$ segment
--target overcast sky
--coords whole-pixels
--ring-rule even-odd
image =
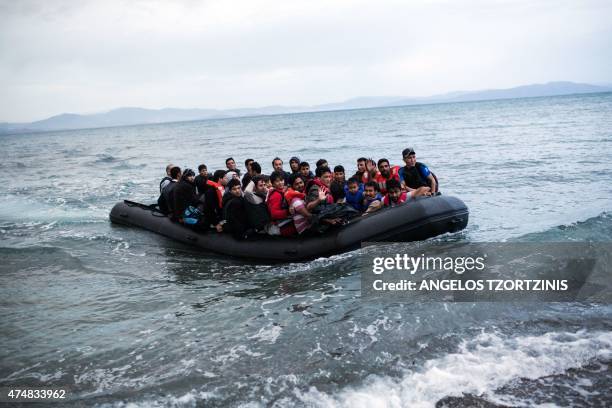
[[[307,105],[339,101],[358,96],[390,95],[423,96],[452,91],[507,87],[558,80],[594,83],[612,83],[612,0],[469,1],[443,0],[360,1],[306,0],[119,1],[59,1],[0,0],[0,122],[33,121],[64,112],[84,113],[99,112],[123,106],[197,108],[230,108],[275,105]]]

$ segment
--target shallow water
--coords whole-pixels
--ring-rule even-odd
[[[518,241],[612,241],[612,94],[589,95],[302,114],[60,132],[1,137],[5,178],[0,198],[0,301],[1,321],[0,386],[26,385],[69,386],[72,405],[126,406],[262,405],[369,406],[380,404],[411,406],[469,406],[483,401],[497,405],[570,404],[610,405],[612,380],[612,306],[587,304],[510,304],[392,303],[360,298],[361,258],[369,251],[393,254],[413,244],[400,244],[387,248],[367,248],[326,259],[297,264],[259,265],[200,252],[151,233],[109,224],[108,213],[115,202],[126,199],[153,203],[167,161],[194,168],[203,161],[211,169],[222,168],[226,157],[257,159],[268,172],[272,158],[297,156],[312,163],[324,156],[332,165],[343,164],[352,174],[357,156],[387,157],[399,165],[401,149],[413,145],[420,161],[427,163],[439,177],[443,193],[461,197],[470,208],[470,223],[464,232],[437,238],[449,242]]]

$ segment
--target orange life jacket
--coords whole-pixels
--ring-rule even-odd
[[[379,171],[374,178],[374,180],[377,184],[380,192],[383,195],[387,194],[386,193],[386,182],[391,179],[395,178],[398,182],[400,181],[399,174],[400,166],[392,166],[390,170],[390,174],[389,178],[387,178],[383,177],[381,173]]]

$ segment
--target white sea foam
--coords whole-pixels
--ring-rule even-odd
[[[174,407],[179,408],[196,407],[198,401],[207,400],[218,396],[213,392],[197,391],[193,390],[182,395],[178,396],[169,395],[157,400],[149,399],[136,402],[125,402],[121,401],[108,404],[108,403],[96,405],[101,408],[143,408]]]
[[[236,345],[231,348],[228,353],[219,355],[212,358],[211,360],[218,363],[225,364],[230,362],[235,361],[241,358],[241,354],[253,357],[258,357],[262,355],[262,354],[258,352],[254,352],[248,349],[246,345]]]
[[[368,337],[370,340],[370,344],[363,344],[358,351],[363,352],[369,345],[378,341],[378,337],[380,329],[387,331],[391,329],[391,323],[388,317],[385,316],[377,319],[367,326],[362,328],[355,324],[351,332],[348,333],[348,336],[352,338],[362,336]]]
[[[57,202],[52,204],[43,202],[39,199],[33,197],[21,196],[8,194],[0,196],[0,219],[14,221],[25,224],[29,221],[34,221],[46,224],[41,228],[46,229],[51,228],[58,221],[88,220],[86,221],[99,220],[106,220],[108,216],[108,209],[80,208],[68,207],[62,202]],[[19,211],[14,210],[19,207]]]
[[[138,379],[128,379],[127,372],[133,367],[129,364],[120,367],[112,368],[98,368],[83,372],[77,375],[74,375],[74,383],[78,386],[87,385],[95,387],[94,394],[108,391],[117,387],[118,385],[135,387],[141,384],[142,380]]]
[[[539,336],[522,336],[509,338],[497,333],[483,333],[470,340],[463,341],[459,346],[457,352],[427,361],[421,369],[407,372],[399,379],[389,377],[371,376],[361,386],[348,388],[332,395],[320,391],[313,386],[307,393],[295,392],[301,402],[309,406],[326,407],[433,407],[437,401],[447,396],[461,396],[465,393],[487,396],[496,400],[494,390],[514,379],[523,378],[534,379],[549,375],[561,373],[572,367],[581,367],[596,358],[608,359],[612,357],[612,332],[590,332],[580,331],[575,333],[549,333]]]
[[[250,339],[255,339],[261,341],[268,342],[272,344],[276,343],[276,342],[282,331],[281,326],[272,324],[265,327],[262,327],[256,334],[247,337]]]

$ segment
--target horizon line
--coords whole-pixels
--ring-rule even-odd
[[[418,107],[436,105],[494,102],[500,102],[524,99],[553,98],[569,97],[579,95],[596,95],[612,93],[612,89],[599,92],[580,92],[567,94],[553,95],[526,96],[522,97],[498,98],[461,101],[435,101],[402,105],[347,108],[296,112],[266,113],[238,116],[216,117],[163,122],[139,123],[120,125],[115,125],[67,129],[54,129],[44,130],[22,129],[9,130],[5,132],[0,129],[0,136],[21,135],[48,133],[68,132],[84,130],[110,129],[115,128],[146,126],[153,126],[173,124],[228,120],[289,115],[323,114],[333,112],[370,110],[379,109],[394,109],[412,107]],[[239,109],[258,109],[256,108],[236,108]],[[155,109],[141,108],[142,109],[154,110]],[[0,123],[0,125],[8,122]]]
[[[465,94],[494,91],[507,91],[519,88],[533,86],[544,86],[554,84],[564,84],[593,86],[612,89],[612,82],[606,83],[601,82],[595,83],[581,82],[577,82],[569,80],[555,80],[544,82],[538,82],[502,88],[486,88],[474,90],[455,90],[431,95],[421,96],[416,96],[368,95],[351,97],[334,102],[327,102],[315,104],[293,105],[271,104],[260,106],[223,108],[193,107],[180,108],[169,106],[158,108],[151,108],[139,106],[118,106],[113,108],[91,112],[62,112],[31,121],[0,121],[0,125],[13,125],[30,124],[50,119],[64,115],[73,115],[84,116],[101,115],[122,109],[138,109],[154,111],[161,111],[169,109],[184,110],[206,110],[215,111],[222,113],[227,111],[265,109],[270,108],[292,108],[303,109],[314,108],[324,105],[329,105],[346,103],[353,100],[364,98],[397,98],[398,100],[407,99],[417,100],[422,99],[424,103],[426,99],[447,97],[452,94]],[[346,108],[344,109],[330,109],[337,110],[364,109],[362,108]],[[274,115],[276,114],[260,114],[247,116],[257,116]],[[310,112],[308,111],[303,111],[294,113]],[[241,116],[227,116],[230,117],[243,117]],[[170,123],[168,122],[154,122],[157,123]],[[579,93],[589,93],[587,92],[576,92]],[[437,101],[440,103],[447,101]]]

